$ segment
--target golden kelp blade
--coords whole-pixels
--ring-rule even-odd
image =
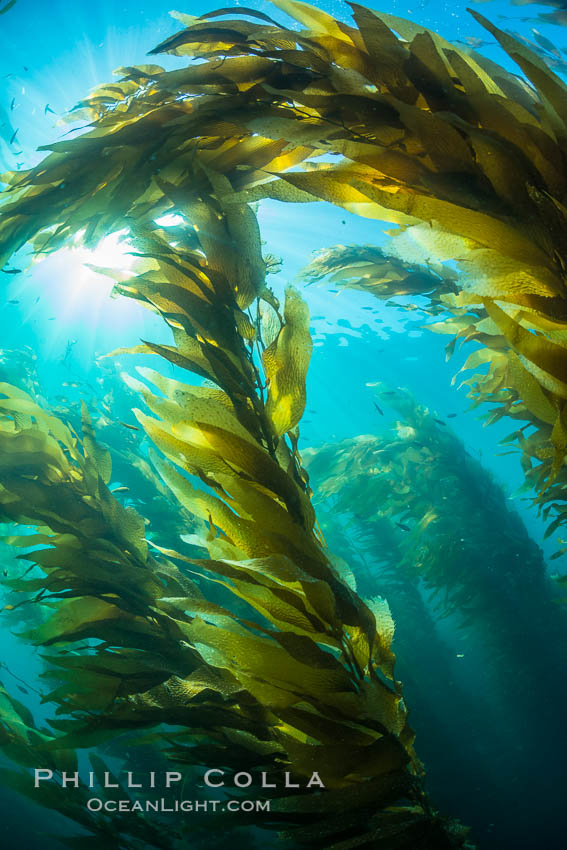
[[[296,291],[290,288],[286,293],[284,312],[285,323],[275,340],[263,353],[264,366],[269,387],[266,411],[278,436],[292,430],[299,422],[305,409],[306,395],[305,381],[312,349],[312,343],[309,331],[309,314],[307,306]]]

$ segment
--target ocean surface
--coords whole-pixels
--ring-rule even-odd
[[[567,617],[556,603],[552,574],[565,572],[561,560],[548,560],[558,547],[525,487],[519,456],[500,442],[516,427],[506,418],[487,425],[488,407],[472,407],[460,370],[478,343],[469,343],[446,358],[447,337],[426,328],[438,320],[418,303],[408,312],[409,295],[382,302],[367,292],[338,288],[328,280],[309,283],[301,273],[319,252],[337,245],[384,245],[389,224],[362,218],[325,203],[295,206],[264,200],[257,210],[265,249],[281,259],[281,269],[269,280],[277,294],[293,282],[309,306],[314,347],[307,379],[307,404],[301,427],[300,448],[310,474],[313,500],[328,546],[351,567],[360,595],[387,597],[396,623],[397,678],[403,682],[418,754],[426,768],[426,788],[435,807],[471,827],[470,841],[481,850],[559,850],[565,846],[565,728]],[[31,265],[26,247],[9,262],[20,274],[0,274],[0,378],[38,395],[46,406],[75,423],[80,400],[107,423],[131,422],[132,399],[120,376],[150,362],[142,356],[102,356],[144,340],[168,344],[170,334],[160,318],[129,299],[111,296],[112,282],[91,267],[127,270],[132,265],[125,243],[111,233],[94,251],[72,246]],[[26,170],[45,155],[37,149],[70,131],[60,120],[91,88],[111,79],[115,68],[148,62],[147,51],[180,28],[170,15],[171,0],[73,0],[18,0],[0,19],[0,171]],[[426,481],[407,466],[401,485],[397,466],[388,479],[399,500],[389,515],[396,537],[394,549],[386,551],[379,517],[383,492],[365,484],[364,467],[354,479],[354,461],[339,469],[341,456],[352,457],[364,438],[375,451],[395,451],[408,435],[403,428],[424,429],[420,450],[435,442],[437,465]],[[468,12],[464,1],[390,2],[369,7],[410,19],[513,70],[512,62]],[[7,788],[0,790],[0,846],[33,850],[58,847],[57,837],[75,835],[74,823]],[[567,79],[567,28],[544,17],[561,6],[493,1],[472,4],[496,25],[528,40],[556,62],[555,72]],[[53,704],[42,702],[41,653],[17,636],[23,623],[1,622],[0,682],[33,711],[39,724],[52,717]],[[464,593],[441,587],[439,563],[429,582],[416,580],[413,605],[390,577],[397,558],[435,561],[436,554],[442,562],[462,565]],[[412,498],[424,500],[428,488],[433,511],[445,511],[444,537],[421,541],[415,532]],[[108,428],[100,437],[112,452],[128,448],[148,458],[148,442],[127,427]],[[2,569],[9,578],[19,570],[16,548],[5,542],[1,546]],[[348,21],[350,7],[334,0],[318,0],[319,8]],[[211,10],[211,3],[191,2],[176,9],[195,16]],[[182,58],[163,56],[157,59],[167,70],[184,66]],[[255,835],[259,847],[278,846],[273,833]],[[128,471],[117,470],[111,482],[116,489],[126,484]],[[124,495],[125,504],[144,505],[145,493]],[[273,15],[270,4],[248,0],[248,7]],[[181,370],[164,365],[165,375],[180,378]],[[341,500],[341,481],[350,477],[348,495]],[[538,576],[537,590],[530,590],[531,570]],[[7,522],[0,527],[5,538],[14,530]],[[474,600],[476,572],[481,590]]]

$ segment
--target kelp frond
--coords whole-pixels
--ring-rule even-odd
[[[306,307],[297,292],[288,289],[283,310],[263,282],[256,223],[249,208],[237,208],[237,224],[217,200],[218,178],[208,173],[199,199],[183,208],[192,225],[179,229],[174,244],[155,226],[132,226],[132,240],[139,258],[131,278],[118,280],[116,290],[158,312],[172,329],[174,345],[143,343],[140,348],[208,380],[195,386],[142,368],[143,380],[125,378],[149,411],[134,410],[137,420],[159,451],[152,460],[166,486],[194,520],[187,542],[208,558],[152,543],[150,555],[142,517],[131,508],[125,510],[109,490],[112,457],[98,444],[86,407],[83,411],[82,441],[62,423],[12,387],[4,385],[3,439],[8,442],[0,503],[7,519],[43,526],[37,536],[14,538],[15,544],[42,546],[25,556],[43,572],[11,583],[14,590],[31,593],[54,613],[27,638],[56,649],[86,638],[104,642],[96,648],[48,658],[56,687],[47,697],[74,720],[53,721],[63,733],[50,747],[92,746],[123,731],[165,724],[182,729],[167,735],[169,758],[241,769],[245,763],[276,781],[286,771],[304,783],[316,768],[325,784],[325,791],[274,792],[267,826],[282,826],[298,846],[329,846],[329,840],[353,847],[376,840],[382,846],[413,846],[417,834],[427,847],[462,846],[465,832],[429,813],[400,685],[394,678],[391,644],[393,624],[383,605],[363,602],[337,574],[316,532],[306,475],[297,449],[298,425],[305,403],[305,379],[311,348]],[[212,600],[206,589],[219,589],[234,601],[229,607]]]

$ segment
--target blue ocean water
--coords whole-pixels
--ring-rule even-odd
[[[529,648],[516,648],[530,658],[517,694],[485,692],[484,666],[492,662],[471,642],[470,655],[462,650],[468,639],[450,617],[438,625],[443,641],[454,657],[463,656],[457,675],[420,715],[418,706],[412,716],[435,804],[471,825],[479,850],[529,850],[538,846],[554,850],[566,846],[560,804],[566,785],[560,739],[564,670],[540,671]],[[311,311],[315,347],[308,378],[308,403],[300,438],[305,449],[387,429],[398,417],[388,409],[383,417],[375,406],[374,382],[405,388],[458,435],[469,451],[502,487],[511,506],[519,513],[532,540],[549,556],[557,547],[557,540],[544,538],[545,527],[528,496],[516,493],[524,480],[517,454],[503,456],[499,441],[513,429],[506,422],[483,427],[482,409],[470,410],[467,389],[451,382],[474,347],[459,351],[447,363],[444,349],[448,339],[425,329],[432,318],[420,313],[408,326],[407,314],[360,291],[329,292],[329,285],[299,285]],[[110,79],[115,68],[147,62],[147,51],[179,28],[170,15],[171,0],[144,1],[19,0],[0,20],[0,171],[30,168],[43,158],[37,147],[59,138],[70,129],[58,121],[89,89]],[[45,398],[56,405],[58,397],[89,400],[95,392],[100,357],[118,347],[138,344],[140,339],[168,342],[162,321],[130,300],[110,297],[111,284],[89,266],[127,267],[129,260],[118,239],[110,237],[93,252],[73,248],[29,266],[26,250],[12,260],[23,272],[0,280],[0,348],[29,351]],[[319,202],[303,209],[264,201],[258,211],[265,247],[283,260],[282,271],[271,281],[278,292],[295,279],[316,251],[339,244],[383,244],[388,224],[364,219]],[[449,40],[477,47],[484,55],[512,70],[512,62],[467,12],[467,2],[394,1],[370,7],[398,15],[435,30]],[[5,847],[46,847],[52,840],[37,837],[36,830],[64,834],[69,827],[56,816],[21,801],[8,790],[0,792],[0,839]],[[492,2],[473,5],[498,25],[528,39],[549,39],[567,64],[567,29],[538,17],[550,12],[550,5]],[[25,683],[36,682],[41,662],[5,627],[2,662]],[[534,690],[542,704],[556,703],[555,727],[541,729],[536,699],[525,719],[510,717],[515,703]],[[450,710],[457,686],[478,706],[474,725],[459,731],[459,717]],[[349,7],[335,0],[316,0],[319,7],[346,21]],[[431,718],[440,713],[452,745],[452,757]],[[213,4],[192,2],[177,8],[195,16],[209,11]],[[29,689],[26,699],[41,718],[50,714]],[[179,67],[184,61],[168,56],[158,58],[167,69]],[[249,1],[250,7],[273,15],[270,3]],[[118,365],[128,371],[139,361],[121,357]],[[433,650],[428,660],[434,670],[436,662]],[[495,745],[499,738],[505,741],[500,752]]]

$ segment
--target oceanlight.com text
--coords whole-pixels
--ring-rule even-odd
[[[261,813],[270,811],[270,800],[171,800],[163,798],[142,801],[125,799],[115,800],[103,800],[99,798],[92,798],[87,801],[86,807],[93,812],[122,813],[126,812],[187,813],[252,812]]]

